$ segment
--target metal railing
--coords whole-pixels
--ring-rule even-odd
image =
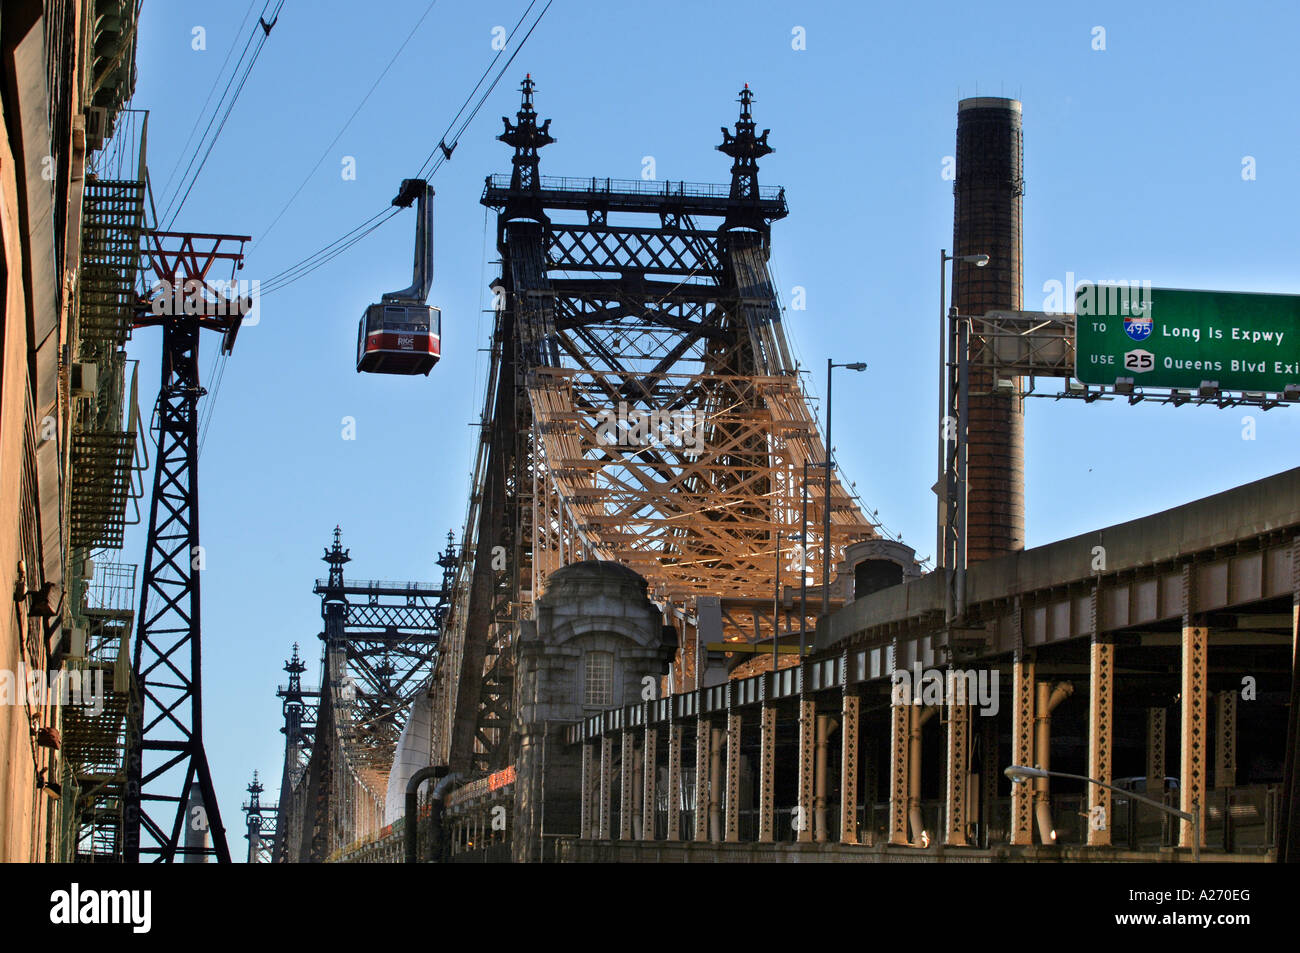
[[[606,177],[593,177],[589,178],[542,176],[540,182],[541,191],[592,194],[632,194],[656,197],[708,198],[725,200],[730,198],[730,186],[726,184],[675,182],[671,181],[614,179]],[[759,201],[780,202],[784,200],[784,187],[759,186]],[[509,190],[512,176],[506,174],[496,174],[488,177],[488,188]]]
[[[137,564],[96,561],[93,577],[85,584],[85,609],[94,611],[115,612],[134,611]]]
[[[309,684],[304,683],[300,685],[300,691],[304,696],[311,695],[319,695],[320,691],[319,685]],[[277,694],[287,694],[289,690],[289,686],[285,684],[277,685]]]
[[[425,582],[378,580],[344,579],[344,588],[382,589],[399,590],[406,592],[418,593],[440,589],[440,584]],[[330,585],[328,579],[318,578],[315,582],[316,587],[324,589]]]

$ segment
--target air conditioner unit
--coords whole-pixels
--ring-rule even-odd
[[[70,390],[73,398],[89,398],[95,395],[97,387],[98,370],[96,364],[90,363],[73,363],[70,368]]]
[[[104,141],[109,136],[108,121],[108,110],[104,107],[92,107],[86,109],[86,133],[87,151],[94,151],[101,147]]]
[[[71,631],[68,653],[69,656],[75,658],[84,658],[86,654],[87,632],[86,628],[74,627]]]
[[[88,582],[94,578],[95,566],[94,560],[87,558],[82,561],[81,579]]]

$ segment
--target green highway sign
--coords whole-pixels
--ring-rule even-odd
[[[1117,378],[1131,378],[1135,386],[1197,388],[1204,382],[1215,382],[1221,390],[1281,393],[1288,385],[1300,385],[1300,296],[1273,294],[1154,289],[1148,283],[1118,282],[1078,285],[1075,298],[1076,378],[1085,384],[1115,385]]]

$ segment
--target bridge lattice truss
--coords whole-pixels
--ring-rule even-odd
[[[721,150],[734,158],[731,186],[600,179],[541,178],[536,150],[550,142],[549,123],[537,124],[530,81],[525,81],[523,106],[500,139],[515,147],[514,173],[487,179],[481,203],[497,211],[502,273],[493,290],[497,305],[480,446],[453,602],[432,684],[434,761],[458,771],[497,770],[510,761],[511,647],[517,622],[529,616],[552,571],[587,557],[619,561],[639,571],[683,638],[673,674],[692,678],[696,597],[721,596],[727,640],[770,639],[782,613],[789,632],[791,610],[773,607],[775,579],[798,588],[800,564],[792,540],[801,531],[805,462],[821,464],[826,453],[791,358],[768,265],[770,224],[787,213],[784,190],[758,187],[756,159],[770,150],[754,130],[747,88],[734,135],[725,128]],[[837,477],[832,476],[830,560],[837,563],[846,544],[875,535],[873,527]],[[810,584],[821,577],[824,470],[811,469],[809,479],[807,571]]]
[[[349,559],[336,528],[334,543],[323,558],[330,566],[329,578],[317,581],[314,592],[322,597],[324,655],[320,690],[304,688],[300,680],[305,668],[296,651],[286,666],[291,681],[278,692],[284,700],[286,750],[273,853],[275,861],[323,861],[339,849],[383,826],[388,777],[397,744],[413,705],[429,682],[442,628],[449,573],[441,586],[429,583],[344,580],[342,567]],[[455,564],[450,551],[439,561],[447,571]]]

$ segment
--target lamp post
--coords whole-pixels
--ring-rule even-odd
[[[780,587],[781,563],[781,543],[784,538],[793,541],[801,538],[802,534],[783,534],[778,530],[775,534],[776,546],[775,589],[774,593],[773,640],[773,672],[776,673],[779,663],[779,620],[781,604]],[[801,644],[800,659],[802,659],[803,651],[802,643],[803,637],[803,627],[806,623],[806,619],[801,624]],[[801,563],[806,564],[806,558],[801,547]]]
[[[826,479],[823,521],[823,561],[822,616],[829,613],[830,556],[831,552],[830,539],[831,484],[833,461],[833,453],[831,440],[832,406],[832,370],[838,366],[858,372],[864,371],[867,367],[866,363],[858,362],[838,364],[827,358],[827,415],[825,440],[826,450]]]
[[[775,676],[779,666],[779,620],[780,598],[781,550],[781,543],[783,535],[778,528],[775,534],[775,550],[776,556],[775,575],[773,626],[773,650],[772,659],[773,685],[775,685]]]
[[[945,340],[947,333],[947,279],[946,264],[950,261],[961,261],[973,264],[977,267],[985,267],[990,260],[988,254],[977,254],[961,256],[950,256],[945,249],[941,249],[940,276],[940,315],[938,351],[939,355],[938,396],[938,439],[936,492],[937,496],[936,569],[945,566],[945,552],[946,548],[945,529],[946,518],[944,497],[945,477],[945,431],[944,422],[947,406],[945,395],[947,364],[945,349]]]
[[[801,564],[800,583],[800,608],[801,612],[800,631],[800,660],[806,653],[807,589],[807,572],[808,568],[807,549],[808,474],[811,461],[805,459],[803,466],[801,530],[800,535]]]
[[[1181,820],[1191,821],[1193,830],[1193,861],[1199,863],[1200,857],[1200,808],[1199,801],[1193,801],[1191,814],[1132,791],[1127,791],[1110,784],[1088,776],[1047,770],[1020,765],[1011,765],[1004,770],[1004,774],[1014,783],[1024,783],[1029,780],[1054,777],[1085,781],[1156,808]]]

